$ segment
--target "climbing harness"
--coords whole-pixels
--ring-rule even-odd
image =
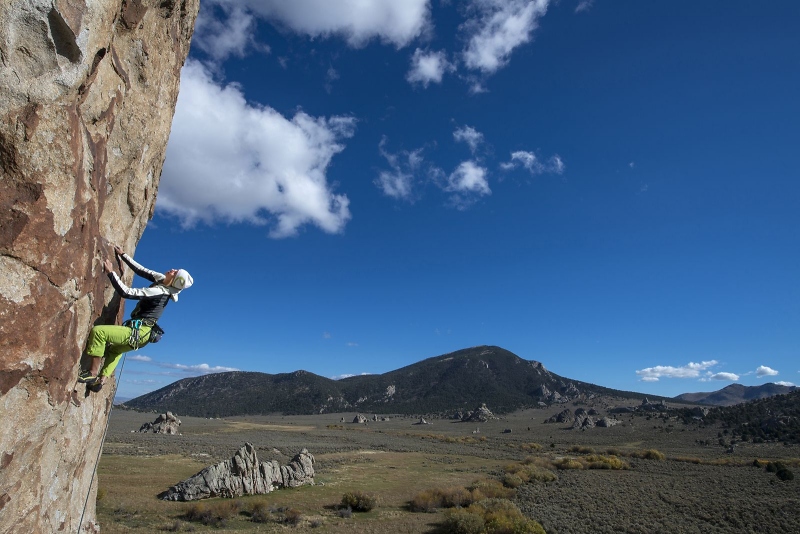
[[[131,347],[135,350],[137,350],[146,343],[158,343],[165,332],[156,322],[155,320],[149,319],[130,319],[122,324],[132,329],[128,342]],[[151,328],[150,332],[146,340],[143,340],[140,330],[143,325]]]
[[[139,319],[132,319],[125,324],[131,328],[131,334],[129,340],[129,345],[136,351],[141,345],[140,332],[140,328],[143,322]]]

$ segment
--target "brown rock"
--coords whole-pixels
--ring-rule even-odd
[[[180,69],[187,55],[199,0],[169,3],[152,0],[11,0],[0,3],[0,281],[0,407],[4,427],[0,437],[0,532],[77,532],[88,494],[82,532],[96,531],[93,474],[114,389],[113,382],[94,395],[76,383],[80,357],[88,330],[96,320],[109,324],[122,317],[123,310],[101,270],[101,261],[112,253],[112,242],[132,254],[153,211],[179,84]]]

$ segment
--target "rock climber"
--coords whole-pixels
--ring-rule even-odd
[[[115,255],[129,265],[136,274],[152,282],[149,287],[137,289],[127,287],[114,271],[112,262],[108,259],[104,260],[103,267],[116,291],[122,298],[139,300],[129,320],[120,325],[97,325],[92,328],[86,344],[85,354],[91,358],[90,369],[81,371],[78,381],[86,384],[94,391],[99,391],[107,378],[112,375],[122,355],[127,352],[158,341],[164,332],[157,323],[170,299],[177,302],[179,293],[193,284],[193,277],[184,269],[172,269],[163,274],[144,267],[123,252],[120,247],[115,246]]]

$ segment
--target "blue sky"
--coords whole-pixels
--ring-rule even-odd
[[[137,247],[135,258],[152,269],[186,268],[196,283],[168,308],[161,322],[167,333],[162,342],[128,355],[118,395],[130,398],[191,375],[235,369],[276,374],[302,369],[327,377],[387,372],[433,356],[476,345],[496,344],[563,376],[615,388],[669,396],[692,391],[713,391],[730,384],[800,383],[799,209],[800,84],[799,3],[791,1],[766,2],[474,0],[461,2],[437,0],[295,0],[205,0],[182,81],[154,217]]]

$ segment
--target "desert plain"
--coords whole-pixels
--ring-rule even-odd
[[[356,412],[297,416],[273,415],[211,419],[181,416],[180,435],[146,434],[134,432],[158,415],[114,408],[98,468],[97,516],[103,533],[142,532],[278,532],[361,533],[445,533],[446,510],[437,508],[417,512],[410,504],[425,491],[472,487],[481,481],[515,481],[508,497],[526,517],[537,521],[548,534],[614,533],[800,533],[800,479],[782,480],[765,467],[778,461],[800,475],[800,445],[775,443],[737,443],[732,453],[726,443],[726,433],[721,427],[680,421],[652,414],[618,415],[619,424],[608,428],[572,429],[567,425],[544,421],[573,404],[523,410],[478,423],[425,415],[426,424],[420,424],[420,416],[380,414],[377,422],[366,412],[367,424],[353,423]],[[246,442],[253,444],[261,461],[274,459],[284,465],[304,447],[315,457],[315,484],[256,496],[188,502],[159,501],[158,493],[214,464],[228,459]],[[370,511],[346,513],[341,506],[343,495],[359,491],[375,500]],[[553,474],[523,482],[512,476],[527,464]],[[591,457],[616,458],[623,469],[588,468]],[[198,510],[229,510],[220,521],[200,521]],[[616,400],[607,398],[605,408]]]

